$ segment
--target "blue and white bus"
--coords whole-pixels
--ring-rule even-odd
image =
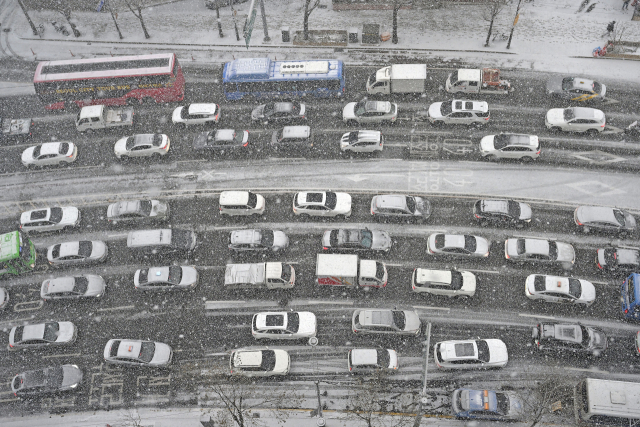
[[[223,90],[227,100],[239,100],[246,96],[251,96],[255,98],[284,98],[310,96],[323,97],[343,97],[345,89],[345,80],[343,72],[343,62],[338,60],[273,61],[268,58],[242,58],[226,63],[223,72]]]
[[[629,319],[640,320],[640,274],[636,273],[631,273],[623,282],[621,288],[621,300],[622,310],[624,318]]]

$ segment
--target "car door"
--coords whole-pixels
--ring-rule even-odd
[[[151,145],[145,144],[139,144],[141,145],[134,146],[129,153],[130,156],[134,157],[138,157],[147,156],[151,154],[150,149],[151,149]]]
[[[46,165],[50,165],[57,164],[57,155],[55,154],[42,154],[36,159],[36,163],[42,166]]]

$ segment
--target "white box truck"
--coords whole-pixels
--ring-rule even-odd
[[[385,287],[387,283],[387,272],[385,264],[379,261],[371,260],[359,260],[358,255],[336,254],[318,254],[316,268],[316,281],[318,285],[323,285],[346,286],[354,287],[358,285],[362,287]]]
[[[377,94],[408,93],[424,93],[427,75],[427,64],[394,64],[389,66],[379,69],[368,78],[366,86],[367,93],[372,95]]]
[[[93,105],[83,107],[78,114],[76,118],[76,127],[79,132],[83,132],[92,130],[103,129],[112,127],[133,126],[134,110],[132,107],[118,108],[109,108],[104,105]]]
[[[484,68],[482,69],[459,69],[448,75],[445,86],[446,91],[450,93],[477,93],[500,94],[507,94],[514,90],[509,81],[500,79],[499,69]]]
[[[295,269],[290,265],[285,263],[275,262],[263,262],[265,263],[243,264],[227,264],[225,274],[225,286],[230,288],[249,289],[290,289],[294,287],[295,283]]]

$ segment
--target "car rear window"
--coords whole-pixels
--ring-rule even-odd
[[[248,204],[249,208],[255,208],[257,204],[257,196],[255,193],[249,192],[248,195]]]
[[[520,204],[512,200],[508,200],[508,212],[511,217],[515,218],[519,218],[520,216],[521,209],[520,208]]]
[[[407,196],[406,198],[406,202],[408,210],[412,213],[414,213],[416,209],[416,205],[415,198],[411,196]]]
[[[462,274],[459,271],[455,270],[451,270],[451,290],[459,290],[462,288],[463,282]]]
[[[336,207],[337,201],[337,197],[336,193],[332,192],[328,192],[327,191],[326,196],[325,206],[330,209],[334,209]]]
[[[146,363],[149,363],[152,359],[155,352],[155,343],[146,341],[145,341],[141,343],[141,348],[140,352],[139,357],[140,360]]]
[[[377,349],[377,355],[378,365],[382,367],[386,368],[389,366],[390,360],[389,352],[385,349]]]
[[[67,153],[69,150],[69,143],[61,143],[59,147],[59,154],[67,154]]]
[[[541,275],[536,275],[534,278],[534,290],[537,292],[541,292],[545,290],[546,288],[546,277]]]
[[[438,249],[442,249],[444,246],[445,239],[445,235],[443,234],[437,234],[435,237],[435,248]]]
[[[78,276],[80,277],[75,277],[74,292],[74,293],[82,295],[86,293],[88,288],[88,280],[87,278],[83,276]]]
[[[476,343],[478,350],[478,359],[485,363],[490,361],[490,355],[488,343],[484,340],[477,340]]]
[[[582,292],[581,288],[581,284],[579,280],[574,278],[569,278],[569,294],[575,298],[580,298]]]
[[[60,249],[61,245],[59,243],[52,248],[52,256],[54,259],[58,258],[60,253]]]
[[[261,244],[266,247],[272,247],[274,242],[274,234],[273,230],[265,230],[261,231]]]
[[[18,326],[15,331],[14,334],[14,342],[17,342],[15,343],[22,341],[22,337],[24,329],[24,326]]]
[[[109,356],[112,357],[116,357],[118,352],[119,347],[121,342],[120,340],[117,340],[113,341],[109,351]]]
[[[477,239],[473,236],[466,235],[464,236],[465,240],[465,248],[466,250],[474,253],[477,247]]]
[[[182,267],[180,266],[170,266],[169,269],[168,282],[169,282],[176,285],[180,284],[182,277]]]
[[[275,367],[276,361],[275,352],[272,350],[263,350],[262,353],[262,357],[261,366],[262,370],[267,371],[272,371]]]
[[[404,329],[406,322],[406,320],[404,312],[397,310],[393,310],[392,312],[393,320],[394,324],[400,329]]]

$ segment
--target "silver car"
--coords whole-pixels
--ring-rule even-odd
[[[80,222],[80,213],[77,207],[54,207],[50,208],[39,209],[23,212],[20,218],[20,229],[27,232],[38,232],[59,231],[78,226]]]
[[[71,163],[75,161],[77,156],[77,147],[74,143],[68,142],[52,142],[48,143],[44,143],[36,146],[32,146],[24,150],[21,156],[22,164],[27,167],[56,165],[60,166],[66,163]]]
[[[356,309],[353,314],[352,319],[352,329],[354,333],[369,334],[384,334],[405,335],[418,336],[421,329],[421,321],[416,311],[381,309]]]
[[[306,119],[306,105],[295,101],[293,102],[271,102],[266,104],[260,105],[252,110],[251,117],[252,121],[258,121],[264,124],[267,124],[271,122],[277,122],[300,121]]]
[[[168,153],[170,146],[170,138],[165,134],[137,134],[132,136],[122,138],[115,143],[114,149],[114,153],[117,158],[122,159],[130,157],[146,157],[150,156],[161,157]]]
[[[425,220],[429,218],[431,213],[431,206],[429,201],[420,197],[396,194],[388,194],[384,195],[377,195],[372,198],[371,205],[371,214],[375,219],[386,218],[414,218],[420,220]]]
[[[157,200],[133,200],[131,201],[121,201],[109,205],[107,209],[107,219],[110,222],[125,221],[140,221],[167,220],[170,212],[169,205],[165,202]]]
[[[370,130],[360,130],[358,131],[354,131],[343,134],[340,141],[340,147],[342,152],[365,153],[369,153],[378,152],[383,150],[384,138],[380,131]]]
[[[636,229],[636,221],[633,215],[621,209],[609,207],[591,206],[579,206],[574,212],[574,223],[586,233],[592,230],[614,233],[633,233]]]
[[[351,209],[352,199],[350,195],[346,193],[328,191],[326,192],[300,192],[295,194],[293,200],[293,213],[297,216],[318,216],[348,218],[352,213]]]
[[[9,348],[34,348],[50,346],[70,345],[75,342],[77,335],[77,330],[75,325],[71,322],[62,321],[64,322],[50,322],[20,326],[16,326],[11,329],[9,336]]]
[[[193,289],[197,284],[199,277],[197,270],[191,266],[166,266],[162,267],[152,267],[136,270],[134,277],[134,281],[135,289],[140,290],[146,290],[150,291],[157,290],[188,289]]]
[[[505,241],[505,258],[512,261],[557,264],[568,270],[572,269],[575,261],[575,251],[572,245],[562,242],[552,240],[533,238],[510,238]]]
[[[338,251],[382,251],[387,252],[391,249],[392,241],[388,233],[381,230],[371,230],[367,228],[363,229],[338,229],[328,230],[324,232],[322,239],[323,250],[327,251],[331,250]]]
[[[98,275],[94,275],[86,274],[81,276],[67,276],[44,280],[41,286],[40,294],[42,299],[46,301],[50,300],[69,299],[100,298],[104,294],[106,287],[105,279]]]
[[[55,366],[23,372],[15,376],[11,382],[11,388],[15,396],[20,397],[33,395],[52,394],[58,392],[67,391],[76,389],[81,382],[83,377],[82,370],[76,365],[67,364],[65,365]]]
[[[127,339],[111,339],[106,344],[103,355],[106,363],[136,366],[165,367],[171,363],[173,353],[170,346],[163,343],[143,340]]]
[[[460,256],[485,258],[489,256],[489,250],[490,244],[488,240],[482,237],[470,235],[463,235],[435,233],[428,236],[427,243],[427,253],[431,255],[439,255]]]
[[[551,109],[546,113],[545,120],[546,127],[552,131],[558,131],[587,133],[594,135],[604,131],[606,124],[605,114],[601,110],[583,107],[570,107],[568,108],[559,108]]]
[[[175,109],[172,114],[172,121],[174,125],[179,125],[183,127],[190,125],[201,125],[210,124],[214,125],[218,123],[221,117],[220,106],[214,103],[194,103],[184,106],[180,106]]]
[[[606,86],[593,80],[580,77],[554,77],[547,82],[546,88],[548,94],[560,98],[572,101],[583,102],[604,101],[606,93]]]
[[[290,368],[290,356],[287,351],[280,349],[239,349],[232,352],[230,356],[230,373],[233,375],[241,375],[249,377],[258,377],[279,376],[288,375]]]
[[[382,123],[384,122],[395,123],[398,113],[398,104],[385,101],[373,101],[365,98],[360,101],[348,103],[343,109],[343,121],[349,125],[365,123]]]
[[[56,267],[60,266],[93,263],[97,263],[105,261],[108,254],[108,249],[106,244],[102,241],[72,241],[52,245],[47,248],[47,257],[49,264]]]
[[[284,250],[289,246],[289,238],[285,233],[279,230],[259,229],[244,229],[242,230],[235,230],[231,232],[228,245],[229,249],[237,252],[252,251],[271,251],[276,252]]]

